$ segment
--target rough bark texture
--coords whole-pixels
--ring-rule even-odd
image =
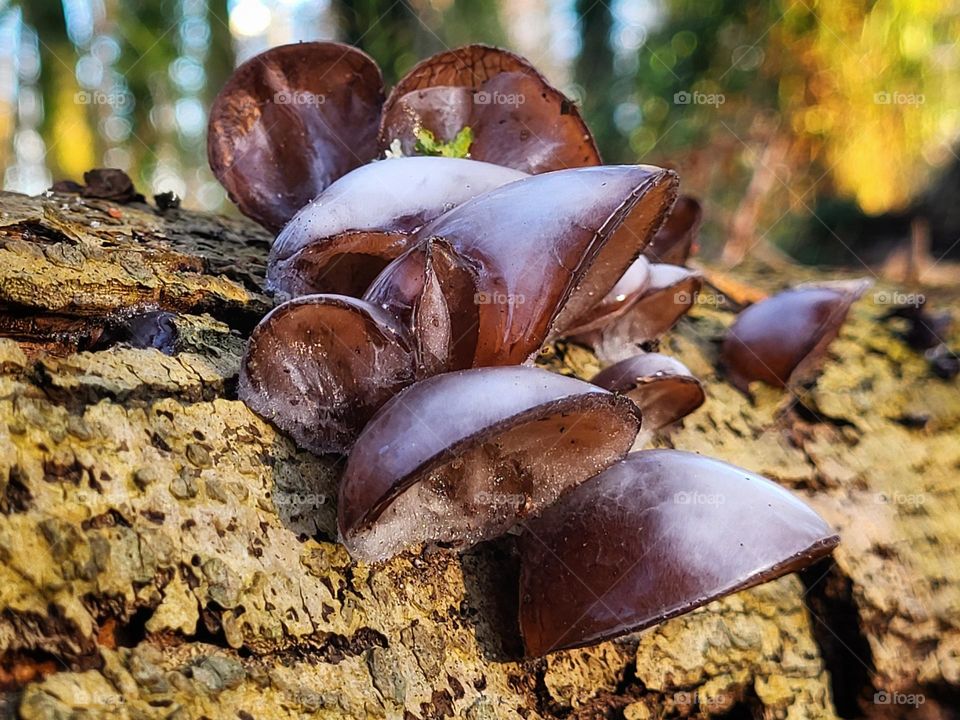
[[[716,372],[716,341],[734,314],[703,303],[663,343],[708,384],[707,405],[658,443],[717,456],[774,478],[806,497],[841,531],[843,542],[833,561],[715,603],[634,637],[533,660],[520,659],[516,625],[516,571],[506,540],[459,555],[444,551],[402,556],[377,569],[353,563],[335,539],[336,464],[304,454],[235,399],[234,386],[244,335],[269,304],[258,291],[268,238],[244,222],[61,195],[32,199],[0,194],[0,333],[0,359],[0,670],[5,712],[23,717],[237,718],[292,717],[500,718],[725,716],[774,718],[951,717],[960,696],[960,489],[960,388],[930,375],[926,363],[877,319],[886,309],[864,299],[855,308],[818,382],[797,395],[762,390],[745,399]],[[114,313],[159,308],[176,312],[176,354],[103,342]],[[582,349],[561,343],[543,361],[553,369],[589,375],[597,361]],[[877,692],[890,692],[891,703],[875,702]]]

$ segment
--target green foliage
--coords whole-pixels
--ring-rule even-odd
[[[415,152],[421,155],[438,156],[454,158],[469,158],[469,150],[474,138],[472,129],[464,126],[453,139],[447,143],[439,141],[431,131],[421,128],[416,129],[417,141],[415,147]]]

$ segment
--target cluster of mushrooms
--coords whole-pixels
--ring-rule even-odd
[[[267,287],[281,302],[253,331],[242,367],[238,394],[248,406],[315,454],[347,454],[339,492],[338,517],[341,540],[355,558],[375,563],[422,544],[461,548],[511,532],[521,561],[520,628],[528,655],[581,646],[644,628],[724,595],[802,568],[831,551],[839,539],[819,516],[780,486],[738,467],[673,449],[629,452],[653,431],[681,418],[705,401],[702,386],[678,360],[638,349],[670,328],[694,303],[703,278],[684,266],[701,218],[697,201],[678,195],[676,173],[649,165],[605,166],[576,107],[520,56],[479,44],[441,53],[416,65],[385,98],[380,70],[366,54],[342,44],[312,42],[273,48],[237,68],[211,110],[208,143],[210,165],[242,212],[278,234],[269,259]],[[724,364],[739,387],[758,379],[782,385],[830,341],[860,288],[840,285],[793,290],[744,310],[723,349]],[[538,369],[532,361],[544,344],[560,337],[574,338],[608,359],[624,346],[637,348],[588,382]]]

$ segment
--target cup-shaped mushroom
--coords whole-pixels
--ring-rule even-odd
[[[715,599],[798,570],[828,554],[840,539],[814,511],[783,488],[746,470],[691,453],[669,450],[637,451],[570,492],[525,526],[519,545],[521,561],[520,596],[520,626],[527,654],[535,657],[559,649],[583,646],[642,629],[694,609]]]
[[[565,170],[528,177],[478,196],[429,223],[418,232],[418,239],[445,245],[459,267],[458,278],[466,274],[473,278],[473,291],[469,293],[458,283],[453,300],[441,279],[441,290],[448,295],[448,306],[464,308],[450,314],[454,339],[473,333],[473,338],[460,344],[474,346],[474,355],[449,369],[522,363],[539,350],[543,342],[569,317],[578,316],[610,290],[655,231],[673,199],[677,177],[671,172],[649,166],[603,166]],[[373,285],[392,284],[388,277],[399,269],[391,264]],[[465,305],[468,300],[476,305],[475,312],[467,312]]]
[[[392,317],[381,309],[357,299],[334,295],[314,295],[301,297],[278,306],[265,317],[252,333],[239,375],[239,396],[253,411],[291,436],[298,445],[315,453],[344,453],[376,410],[403,387],[413,381],[413,355],[404,332]]]
[[[211,169],[242,213],[275,232],[333,181],[378,156],[377,131],[384,95],[382,77],[374,61],[360,50],[336,42],[307,42],[276,47],[258,55],[237,67],[211,106],[208,130],[208,155]]]
[[[601,301],[588,310],[582,317],[578,318],[573,327],[567,329],[563,332],[572,337],[605,327],[625,314],[643,295],[650,284],[652,272],[650,262],[642,256],[636,259]]]
[[[645,287],[627,308],[615,314],[603,316],[585,330],[577,329],[570,335],[579,341],[591,346],[600,357],[609,361],[618,361],[635,355],[637,346],[655,339],[673,327],[693,306],[702,284],[702,277],[699,272],[672,265],[654,263],[649,266],[649,280]]]
[[[447,546],[465,547],[500,534],[554,502],[563,493],[626,455],[640,426],[639,412],[630,401],[584,382],[531,367],[519,366],[475,369],[438,375],[414,384],[387,403],[367,425],[351,451],[341,483],[338,508],[341,539],[355,558],[378,562],[419,543],[439,543]]]
[[[643,253],[651,262],[678,265],[684,265],[691,253],[699,232],[703,214],[701,203],[689,195],[680,195],[667,218]]]
[[[440,157],[411,157],[371,163],[352,171],[332,184],[298,212],[280,233],[271,250],[267,276],[267,288],[282,297],[293,297],[306,294],[327,293],[361,296],[386,265],[405,250],[412,235],[419,227],[472,197],[521,178],[527,174],[506,167],[472,160]]]
[[[433,55],[415,66],[393,89],[385,104],[380,130],[380,145],[385,150],[397,139],[406,155],[415,151],[418,130],[427,130],[442,142],[449,142],[465,127],[470,127],[474,138],[470,148],[470,157],[534,173],[599,164],[600,157],[592,137],[575,104],[554,87],[526,60],[505,50],[482,45],[471,45]]]
[[[752,381],[760,381],[775,387],[785,387],[792,379],[804,379],[814,370],[828,346],[837,336],[851,306],[872,283],[868,279],[816,285],[798,286],[751,305],[740,313],[728,332],[721,349],[720,360],[732,383],[745,393]]]
[[[674,358],[657,353],[646,353],[631,357],[607,367],[595,376],[591,382],[610,391],[624,394],[636,403],[642,412],[642,432],[655,431],[679,420],[699,408],[705,400],[705,394],[701,383],[684,364]]]

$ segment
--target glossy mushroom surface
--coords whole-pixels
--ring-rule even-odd
[[[428,542],[463,547],[500,534],[552,503],[562,493],[625,456],[640,427],[639,413],[632,402],[587,383],[531,367],[499,367],[468,370],[438,375],[412,385],[386,404],[368,424],[352,449],[340,487],[338,511],[341,538],[353,556],[370,562],[387,558],[414,544]]]
[[[312,295],[296,299],[279,306],[266,316],[252,333],[239,376],[239,397],[256,413],[292,436],[300,446],[318,454],[345,452],[374,412],[393,395],[413,380],[413,355],[405,335],[394,319],[382,310],[357,299],[334,295]]]
[[[411,236],[419,227],[476,195],[525,177],[525,173],[497,165],[465,159],[437,157],[410,157],[370,163],[351,172],[338,180],[303,207],[283,229],[271,249],[267,277],[267,288],[282,297],[293,297],[305,294],[330,293],[360,296],[384,267],[408,247]]]
[[[529,177],[478,196],[429,223],[418,232],[418,240],[444,246],[459,270],[457,277],[472,277],[472,288],[457,287],[453,292],[441,282],[440,289],[448,298],[453,336],[474,347],[473,356],[448,369],[522,363],[527,360],[569,315],[578,315],[608,292],[658,226],[675,193],[676,178],[671,172],[649,166],[604,166],[553,172]],[[407,272],[397,260],[372,284],[368,298],[388,307],[391,299],[377,287],[397,284],[390,278],[394,273]]]
[[[642,256],[635,260],[602,300],[577,319],[574,326],[565,330],[565,334],[578,335],[602,328],[623,315],[642,297],[650,284],[652,272],[650,262]]]
[[[702,207],[696,199],[688,195],[680,195],[663,224],[643,253],[652,262],[684,266],[691,253],[699,232],[703,214]]]
[[[235,70],[211,106],[208,129],[208,156],[211,169],[243,213],[276,233],[305,205],[339,177],[377,157],[377,131],[384,95],[381,73],[372,59],[357,48],[330,42],[308,42],[275,47],[248,60]]]
[[[400,140],[402,151],[407,155],[415,153],[417,129],[429,130],[439,141],[450,142],[463,127],[470,127],[474,137],[469,157],[533,173],[600,164],[600,158],[594,141],[575,104],[554,87],[526,60],[508,51],[483,45],[470,45],[433,55],[415,66],[394,88],[385,104],[379,136],[382,150],[388,148],[394,140]]]
[[[752,381],[760,381],[775,387],[785,387],[794,375],[801,377],[814,367],[828,346],[837,336],[851,306],[871,284],[867,279],[814,286],[802,286],[784,291],[748,307],[740,313],[728,332],[721,349],[721,362],[732,383],[744,392]]]
[[[606,368],[592,378],[591,382],[610,391],[624,394],[637,404],[642,413],[642,432],[655,431],[679,420],[699,408],[705,400],[704,390],[700,382],[683,363],[673,358],[657,353],[645,353],[628,358]]]
[[[689,611],[715,599],[800,569],[828,554],[840,539],[812,509],[783,488],[746,470],[691,453],[669,450],[653,450],[635,453],[563,496],[537,519],[528,522],[518,545],[521,559],[520,624],[527,654],[537,656],[559,649],[582,646],[636,631]]]

